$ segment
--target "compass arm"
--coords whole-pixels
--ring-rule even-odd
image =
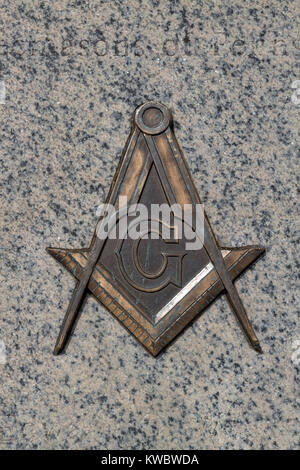
[[[82,303],[85,296],[87,287],[94,268],[99,257],[104,244],[104,240],[97,237],[96,232],[90,246],[87,263],[80,279],[77,283],[70,302],[63,322],[60,331],[54,350],[54,355],[60,354],[64,349],[75,326]],[[106,203],[114,203],[117,197],[118,191],[123,181],[127,168],[127,160],[131,158],[135,147],[139,132],[134,129],[129,138],[125,147],[125,151],[119,165],[116,178],[113,183],[109,194]]]
[[[82,273],[82,277],[77,283],[71,299],[63,322],[60,331],[54,350],[53,354],[56,355],[60,354],[64,349],[72,332],[74,329],[81,305],[85,296],[87,286],[101,250],[101,242],[104,242],[98,238],[95,238],[88,257],[87,264]]]
[[[257,352],[262,353],[262,350],[258,339],[252,327],[243,304],[237,291],[231,279],[225,264],[224,259],[218,246],[207,219],[205,215],[204,220],[204,245],[208,253],[223,284],[227,294],[228,299],[241,326],[250,344]]]
[[[214,234],[208,220],[208,219],[205,213],[204,220],[204,246],[222,282],[227,294],[228,299],[243,330],[250,344],[256,351],[261,353],[262,351],[259,341],[252,327],[243,304],[227,270],[224,260]],[[175,158],[186,181],[189,181],[190,194],[193,204],[201,204],[200,198],[197,190],[195,186],[186,161],[175,136],[170,128],[166,132],[169,142],[174,154],[182,158]]]

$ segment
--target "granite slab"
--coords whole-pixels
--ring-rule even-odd
[[[0,449],[299,449],[299,374],[300,356],[298,255],[299,207],[297,180],[299,165],[299,30],[297,1],[183,1],[135,0],[110,2],[90,0],[31,1],[0,2],[0,144],[1,178]],[[149,99],[161,101],[173,111],[175,131],[221,246],[264,245],[267,253],[237,281],[237,287],[265,351],[261,356],[250,349],[223,295],[163,353],[154,359],[92,298],[88,298],[66,354],[56,357],[51,353],[75,283],[74,279],[45,250],[46,246],[88,247],[97,219],[96,210],[107,193],[130,128],[131,115],[136,106]]]

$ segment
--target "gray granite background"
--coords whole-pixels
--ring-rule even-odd
[[[297,163],[300,96],[299,68],[299,42],[297,20],[297,1],[143,1],[18,0],[0,3],[0,122],[1,196],[0,447],[15,449],[92,449],[299,449],[299,391],[300,335],[298,318],[299,286],[297,279],[297,227],[299,220],[297,209]],[[94,299],[89,298],[66,354],[55,358],[52,350],[74,286],[74,279],[44,251],[46,246],[79,247],[88,246],[97,218],[96,207],[105,198],[130,128],[131,115],[136,106],[148,99],[159,100],[171,108],[175,119],[175,130],[218,238],[226,247],[256,243],[267,247],[267,253],[237,281],[237,286],[265,351],[261,357],[249,348],[223,295],[158,358],[152,358]]]

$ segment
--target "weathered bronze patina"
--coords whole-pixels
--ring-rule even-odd
[[[257,246],[247,246],[239,248],[219,248],[205,215],[204,220],[204,246],[196,251],[187,251],[184,238],[168,244],[160,236],[155,239],[101,239],[95,234],[89,248],[80,250],[48,248],[49,253],[66,267],[78,281],[71,300],[53,354],[62,353],[73,329],[85,294],[89,290],[150,353],[155,356],[197,315],[224,290],[246,336],[254,349],[261,353],[261,347],[232,281],[265,250]],[[119,196],[126,196],[129,204],[142,203],[150,209],[150,204],[178,204],[183,208],[186,203],[196,207],[200,200],[186,163],[171,127],[171,113],[164,105],[154,102],[148,102],[135,109],[134,123],[106,202],[119,209]]]

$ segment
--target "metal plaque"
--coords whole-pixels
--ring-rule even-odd
[[[192,249],[186,249],[190,240],[182,229],[180,235],[175,211],[167,223],[160,215],[160,211],[153,213],[152,209],[174,207],[182,214],[187,207],[190,212],[191,230],[195,229],[195,211],[201,203],[186,163],[172,130],[171,113],[164,105],[156,102],[147,102],[136,109],[132,129],[108,196],[104,213],[101,217],[89,249],[74,249],[48,248],[48,252],[71,272],[77,282],[53,353],[58,354],[65,348],[75,324],[85,294],[90,291],[96,298],[154,357],[169,343],[206,307],[224,290],[246,336],[256,351],[261,352],[261,347],[232,281],[263,252],[264,248],[257,246],[246,246],[239,248],[222,248],[218,246],[205,213],[202,219],[202,245]],[[108,207],[115,209],[113,232],[115,237],[100,237],[107,220]],[[137,219],[135,210],[140,204],[147,214]],[[168,228],[170,236],[165,238],[163,230]]]

